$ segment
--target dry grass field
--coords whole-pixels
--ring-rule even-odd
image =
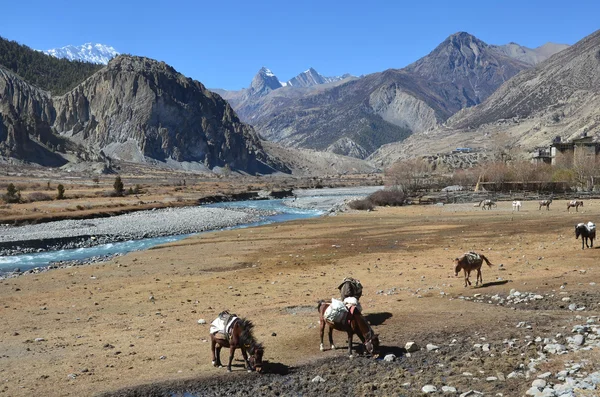
[[[484,339],[501,347],[504,338],[548,336],[565,331],[577,315],[600,315],[600,293],[593,281],[600,281],[599,250],[581,250],[581,243],[573,237],[576,222],[600,220],[600,201],[589,201],[579,213],[566,213],[566,203],[554,202],[550,211],[538,211],[536,203],[525,202],[522,211],[513,214],[509,203],[503,201],[492,212],[473,208],[472,204],[386,208],[281,224],[204,234],[147,251],[132,253],[109,262],[0,281],[0,346],[0,396],[83,396],[161,381],[202,379],[225,372],[210,365],[208,326],[198,324],[198,319],[213,320],[224,308],[255,321],[257,338],[266,345],[266,358],[273,365],[300,366],[324,357],[345,356],[345,350],[319,352],[317,300],[338,297],[337,284],[347,275],[360,279],[364,286],[362,302],[365,312],[384,316],[375,326],[383,345],[395,351],[409,340],[424,346],[431,342],[452,351],[451,340]],[[452,259],[469,250],[484,252],[495,266],[483,268],[484,287],[464,288],[462,277],[454,277]],[[468,358],[454,362],[454,373],[485,371],[487,376],[501,370],[505,375],[528,356],[502,361],[500,354],[474,361]],[[507,295],[511,289],[545,295],[544,301],[517,308],[467,300],[460,297]],[[522,394],[532,381],[510,382],[493,388],[484,381],[482,385],[463,384],[459,386]],[[414,375],[416,391],[428,380],[426,360],[419,360],[420,371]],[[569,311],[560,298],[567,296],[587,309],[576,313]],[[243,372],[240,361],[236,361],[232,377]],[[345,335],[334,333],[339,345],[345,346]],[[521,321],[532,325],[531,329],[514,328]],[[406,382],[407,372],[394,382]],[[544,365],[561,367],[562,363],[551,362]],[[595,351],[585,353],[598,359]]]

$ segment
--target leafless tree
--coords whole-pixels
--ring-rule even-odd
[[[385,173],[385,185],[390,186],[397,187],[407,193],[413,193],[427,185],[427,181],[431,171],[431,165],[425,160],[421,158],[415,158],[394,163]]]

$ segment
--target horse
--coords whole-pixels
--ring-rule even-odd
[[[464,271],[465,281],[465,287],[472,284],[469,279],[471,270],[477,270],[477,275],[476,286],[478,286],[480,280],[483,285],[483,281],[481,271],[481,267],[484,260],[489,267],[493,266],[490,262],[485,256],[481,254],[477,254],[473,252],[469,252],[464,254],[463,256],[454,260],[455,266],[455,276],[459,276],[458,275],[461,269]]]
[[[596,231],[595,224],[589,221],[588,224],[580,223],[576,225],[575,230],[576,240],[581,234],[582,240],[582,249],[585,249],[585,245],[589,248],[593,248],[593,241],[596,236]],[[590,241],[590,245],[588,245],[588,238]]]
[[[578,207],[581,206],[583,207],[583,201],[581,200],[572,200],[567,203],[567,209],[569,213],[571,207],[576,207],[576,212],[578,212]]]
[[[539,201],[539,209],[540,211],[542,207],[546,207],[546,208],[548,211],[551,203],[552,203],[552,199],[547,199],[549,200],[543,200]]]
[[[481,206],[483,211],[484,210],[485,210],[487,206],[488,211],[489,210],[491,210],[492,206],[495,207],[497,207],[497,205],[495,201],[488,199],[487,199],[480,201],[481,202],[477,205],[476,205],[477,207]]]
[[[362,295],[362,285],[359,280],[350,277],[346,277],[338,287],[340,291],[342,301],[348,297],[353,297],[359,300]]]
[[[332,350],[336,349],[334,344],[332,335],[334,329],[341,331],[347,332],[348,338],[348,354],[352,357],[352,343],[353,335],[356,334],[364,345],[368,353],[376,359],[379,355],[379,339],[370,326],[358,308],[354,307],[353,310],[349,311],[344,322],[340,323],[331,323],[325,319],[325,312],[331,304],[321,300],[318,302],[317,309],[320,315],[319,323],[320,327],[320,350],[324,351],[324,346],[323,342],[325,326],[326,324],[329,326],[328,331],[329,342]]]
[[[255,339],[252,331],[254,326],[251,321],[241,318],[236,318],[230,327],[229,332],[229,336],[219,332],[210,334],[211,342],[212,364],[216,367],[223,367],[220,358],[220,352],[222,347],[230,348],[229,361],[227,367],[228,372],[232,371],[231,367],[235,350],[239,347],[242,353],[247,371],[252,372],[253,367],[258,373],[262,373],[264,348],[262,344],[258,343]],[[250,354],[250,359],[247,355]]]
[[[520,211],[520,209],[522,205],[521,201],[518,201],[516,200],[512,202],[512,207],[513,211]]]

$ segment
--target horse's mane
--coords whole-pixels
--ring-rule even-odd
[[[244,345],[249,345],[251,351],[263,349],[264,350],[263,344],[257,342],[253,334],[254,324],[249,320],[243,318],[239,318],[239,324],[241,329],[240,342]]]

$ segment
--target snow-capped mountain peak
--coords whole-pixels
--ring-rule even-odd
[[[324,84],[341,80],[349,76],[349,75],[330,77],[326,77],[317,72],[314,68],[310,67],[310,68],[293,78],[288,81],[287,85],[294,87],[309,87],[317,85]]]
[[[64,47],[52,49],[43,52],[49,55],[59,58],[65,58],[71,60],[76,60],[100,64],[107,64],[108,61],[119,54],[116,49],[111,46],[95,43],[86,43],[79,46],[68,45]]]

